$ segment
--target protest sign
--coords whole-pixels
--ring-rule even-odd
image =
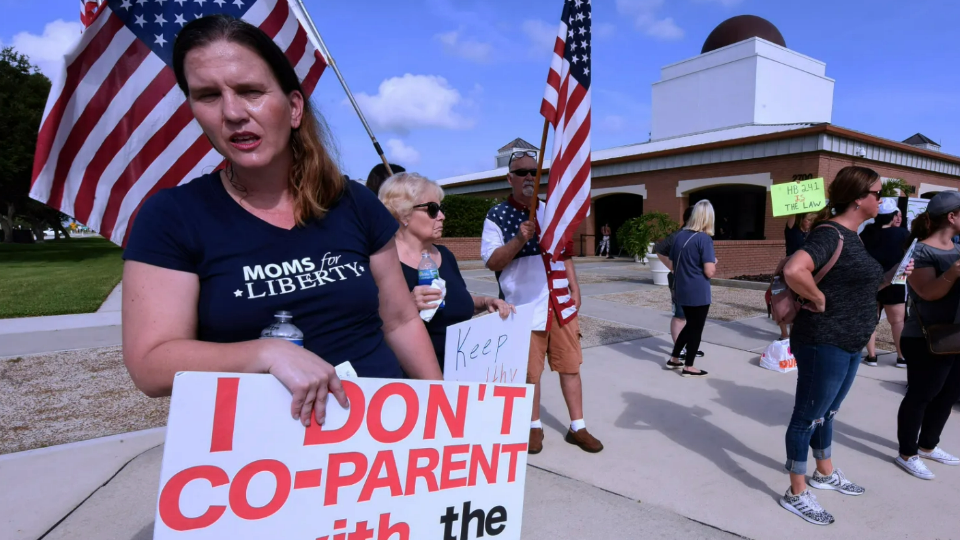
[[[346,410],[329,397],[325,425],[306,428],[290,416],[291,395],[273,375],[198,373],[179,373],[175,379],[162,466],[154,534],[156,539],[258,539],[343,540],[347,538],[389,540],[496,537],[500,539],[520,539],[527,445],[533,386],[376,379],[342,380],[350,405]]]
[[[771,193],[772,208],[774,217],[812,212],[818,212],[823,209],[825,205],[824,182],[823,177],[806,180],[772,185],[770,189]]]
[[[516,306],[516,312],[504,320],[496,313],[491,314],[448,327],[445,348],[444,379],[448,381],[466,381],[511,384],[525,383],[532,327],[533,304]]]
[[[912,223],[916,216],[926,211],[926,208],[929,203],[929,199],[919,198],[909,198],[907,202],[907,213],[906,217],[907,227],[910,230]]]
[[[907,283],[906,269],[913,256],[918,239],[914,238],[913,242],[910,245],[899,265],[897,272],[891,282],[891,285],[902,285]]]

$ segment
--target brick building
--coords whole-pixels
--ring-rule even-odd
[[[876,170],[882,177],[903,179],[915,188],[913,196],[928,198],[939,191],[960,189],[960,157],[942,153],[934,141],[918,133],[902,142],[881,138],[831,124],[834,80],[826,77],[826,64],[788,49],[779,31],[767,21],[748,15],[726,20],[709,35],[699,56],[661,68],[661,80],[653,84],[651,141],[592,152],[592,211],[573,240],[584,254],[594,253],[598,231],[606,221],[614,228],[645,211],[663,211],[678,221],[686,206],[709,198],[726,233],[715,238],[719,277],[770,272],[785,253],[783,231],[786,218],[773,218],[769,191],[772,184],[822,177],[828,185],[842,167],[859,164]],[[499,198],[509,195],[504,157],[514,146],[523,150],[532,146],[518,138],[497,152],[496,169],[440,180],[446,192]],[[545,161],[543,183],[547,183],[549,160]]]

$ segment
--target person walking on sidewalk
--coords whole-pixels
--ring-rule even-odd
[[[602,240],[601,241],[599,251],[599,256],[603,256],[605,251],[607,255],[607,258],[612,259],[613,257],[610,253],[610,246],[611,240],[612,230],[609,223],[605,223],[601,229]]]
[[[899,265],[907,248],[905,244],[910,234],[907,229],[900,227],[901,221],[900,212],[896,206],[896,198],[891,197],[882,199],[878,216],[873,223],[865,227],[860,236],[869,254],[879,262],[886,272]],[[906,285],[898,284],[881,289],[877,294],[878,318],[881,309],[886,312],[887,319],[891,327],[893,340],[897,356],[895,367],[907,368],[900,343],[900,338],[904,323],[905,311]],[[864,359],[864,363],[875,368],[878,364],[876,349],[876,330],[867,343],[867,355]]]
[[[876,326],[876,296],[879,289],[890,283],[894,272],[885,275],[881,266],[866,250],[855,232],[864,221],[876,216],[879,208],[881,181],[876,171],[862,167],[850,166],[841,170],[828,188],[829,203],[818,217],[826,224],[817,227],[809,234],[803,247],[794,254],[783,270],[787,285],[806,302],[797,315],[791,331],[791,349],[797,361],[798,373],[795,405],[785,436],[787,458],[785,466],[790,475],[790,486],[779,502],[782,507],[814,524],[828,525],[834,522],[834,517],[822,508],[815,497],[807,488],[806,473],[809,448],[813,450],[816,468],[810,480],[810,487],[826,490],[836,490],[847,495],[863,495],[865,489],[850,481],[832,464],[831,449],[834,419],[855,378],[860,361],[860,353]],[[818,284],[813,276],[832,259],[839,246],[840,250],[834,264]]]
[[[711,289],[710,280],[716,273],[716,259],[712,238],[714,231],[714,211],[710,201],[702,200],[694,205],[689,221],[674,240],[670,257],[675,275],[676,297],[686,318],[686,322],[676,339],[671,357],[665,365],[671,369],[681,369],[681,377],[706,377],[708,372],[694,367],[694,361],[698,353],[704,327],[711,302]],[[681,353],[686,348],[685,358],[683,362],[679,360]]]
[[[667,276],[668,280],[668,286],[671,296],[672,310],[672,316],[670,324],[670,332],[674,345],[686,323],[686,319],[682,306],[678,303],[676,295],[676,284],[675,275],[673,272],[673,263],[670,258],[670,253],[677,235],[683,231],[682,226],[680,230],[675,231],[659,242],[654,245],[654,252],[658,258],[670,271]],[[693,209],[692,205],[683,212],[683,226],[688,225]],[[698,350],[695,355],[699,358],[704,356],[704,352]],[[685,351],[681,351],[681,356],[677,358],[685,357]]]
[[[960,277],[960,248],[952,239],[960,232],[960,194],[954,191],[946,191],[933,196],[926,211],[913,220],[910,239],[919,238],[913,257],[917,268],[908,279],[911,306],[902,334],[902,347],[908,362],[908,388],[898,411],[898,431],[899,453],[894,462],[914,477],[931,480],[934,475],[920,458],[948,465],[960,465],[960,459],[939,448],[940,436],[954,405],[960,398],[960,354],[932,354],[929,334],[925,336],[924,328],[938,324],[953,325],[960,303],[960,288],[956,283]]]
[[[583,416],[582,389],[580,370],[582,359],[579,322],[577,316],[580,303],[580,292],[572,256],[572,239],[564,248],[561,261],[553,264],[549,255],[540,251],[538,225],[528,220],[530,205],[536,205],[537,223],[542,221],[545,207],[532,195],[537,167],[535,151],[512,153],[508,166],[507,182],[512,186],[512,195],[505,201],[493,207],[485,219],[481,243],[481,255],[488,269],[496,272],[502,298],[515,307],[531,303],[535,305],[526,383],[534,385],[534,399],[528,452],[535,455],[542,450],[544,437],[540,417],[540,380],[548,357],[551,370],[559,373],[561,389],[572,421],[564,439],[588,452],[600,452],[604,446],[587,431]]]

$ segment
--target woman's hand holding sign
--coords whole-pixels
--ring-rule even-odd
[[[280,339],[264,339],[258,341],[260,356],[265,371],[275,376],[292,394],[291,414],[293,418],[298,418],[305,427],[311,425],[311,416],[315,417],[318,424],[322,425],[325,420],[325,404],[328,393],[332,393],[342,407],[348,407],[348,401],[341,382],[334,367],[318,356],[307,350]]]

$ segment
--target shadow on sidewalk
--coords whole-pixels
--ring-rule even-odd
[[[767,494],[777,500],[781,495],[740,466],[728,453],[735,454],[777,471],[783,471],[782,464],[746,446],[729,433],[708,422],[705,417],[711,414],[709,410],[699,406],[685,407],[676,403],[633,392],[626,392],[622,394],[627,406],[615,423],[615,427],[636,430],[656,430],[672,441],[710,460],[721,470],[747,487]]]
[[[785,433],[793,411],[795,397],[787,392],[741,385],[734,382],[717,379],[708,379],[708,384],[718,392],[719,396],[713,400],[737,414],[771,427],[782,427]],[[861,442],[866,441],[896,451],[897,443],[835,419],[833,436],[835,441],[866,455],[874,457],[886,463],[890,461],[891,457]],[[842,406],[838,416],[842,414]]]

